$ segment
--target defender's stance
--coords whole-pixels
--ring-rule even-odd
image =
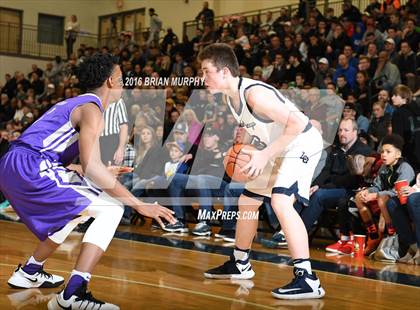
[[[320,133],[310,124],[309,120],[295,105],[270,85],[255,80],[239,77],[239,68],[237,59],[231,48],[225,44],[212,44],[205,48],[199,56],[206,86],[211,93],[223,92],[226,101],[237,121],[245,128],[258,150],[243,152],[251,156],[251,160],[242,170],[255,180],[248,182],[244,191],[239,200],[239,210],[243,213],[247,211],[257,212],[262,200],[271,196],[271,203],[284,231],[294,263],[294,280],[287,285],[273,290],[272,295],[277,298],[290,299],[322,298],[325,294],[316,275],[312,272],[309,257],[309,249],[307,233],[304,224],[292,205],[297,200],[308,205],[309,194],[312,176],[320,158],[323,142]],[[222,278],[251,279],[255,274],[249,261],[250,248],[257,229],[258,220],[237,219],[235,248],[230,260],[221,266],[204,272],[206,278]],[[281,165],[277,158],[282,157]]]
[[[129,205],[140,213],[154,218],[163,226],[160,216],[173,223],[172,211],[158,205],[146,204],[138,200],[117,181],[114,176],[100,160],[99,137],[103,127],[102,113],[109,102],[114,102],[120,98],[122,90],[122,75],[117,59],[107,54],[96,54],[84,61],[80,67],[79,78],[81,84],[89,93],[57,103],[37,121],[16,141],[12,144],[10,150],[0,159],[0,190],[10,202],[23,222],[41,241],[36,250],[23,267],[20,264],[7,283],[13,288],[58,287],[65,281],[62,277],[50,274],[43,270],[43,263],[65,239],[77,224],[89,217],[96,218],[85,233],[81,250],[74,269],[64,290],[48,303],[48,309],[119,309],[117,306],[97,300],[86,290],[93,269],[111,241],[123,214],[123,205]],[[68,165],[79,155],[81,165]]]

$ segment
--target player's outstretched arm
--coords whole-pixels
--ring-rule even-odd
[[[83,174],[111,196],[125,204],[133,208],[143,215],[154,218],[163,226],[160,217],[165,218],[168,222],[175,223],[175,219],[172,215],[173,211],[161,206],[154,204],[149,204],[142,202],[135,197],[120,183],[116,180],[114,176],[101,161],[99,142],[99,137],[103,127],[103,117],[97,106],[93,104],[87,104],[78,108],[72,115],[72,122],[79,127],[79,144],[80,158]]]

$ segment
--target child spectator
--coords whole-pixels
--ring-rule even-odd
[[[184,145],[181,143],[174,141],[176,142],[172,142],[165,144],[168,149],[169,153],[170,161],[166,162],[164,168],[164,173],[166,177],[167,180],[170,181],[178,170],[181,164],[182,164],[181,159],[184,154]]]
[[[395,229],[392,223],[392,220],[385,205],[391,197],[396,197],[397,193],[394,189],[394,182],[402,180],[406,180],[410,183],[414,178],[414,170],[401,156],[404,141],[401,136],[395,135],[388,135],[383,140],[381,156],[383,163],[374,181],[372,186],[359,192],[356,196],[355,202],[360,214],[362,220],[367,228],[368,236],[367,246],[365,250],[365,255],[371,254],[376,248],[381,240],[377,226],[373,221],[372,215],[368,203],[377,200],[381,213],[385,220],[386,229],[389,236],[395,234]]]

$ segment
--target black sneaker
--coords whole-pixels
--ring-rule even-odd
[[[287,242],[283,232],[281,231],[274,233],[271,239],[261,239],[261,243],[264,247],[271,248],[287,248]]]
[[[209,270],[204,273],[205,278],[218,279],[249,279],[254,278],[255,274],[249,261],[250,260],[243,261],[237,260],[236,262],[232,254],[229,260],[222,265],[218,267]]]
[[[192,232],[192,234],[199,236],[207,236],[211,235],[211,227],[204,221],[200,221],[195,227]]]
[[[166,225],[165,226],[163,229],[164,231],[176,233],[187,233],[188,231],[188,227],[182,222],[178,220],[177,221],[175,224],[170,224],[170,223]]]
[[[152,219],[151,228],[151,229],[156,230],[162,230],[162,228],[158,222],[154,219]],[[164,224],[166,224],[165,222],[164,220]]]
[[[97,309],[106,310],[119,310],[120,308],[113,304],[103,302],[94,298],[90,292],[87,292],[87,284],[83,284],[71,297],[67,299],[64,298],[64,290],[63,290],[48,302],[48,310],[60,310],[64,309],[73,310],[77,309],[90,310],[99,310]]]
[[[271,293],[275,298],[282,299],[307,299],[322,298],[325,294],[325,290],[321,287],[320,282],[315,273],[310,274],[304,269],[299,268],[295,267],[294,272],[295,278],[288,284],[280,288],[273,289]]]

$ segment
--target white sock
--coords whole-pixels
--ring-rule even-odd
[[[340,240],[343,241],[349,241],[350,239],[350,237],[349,236],[341,235]]]
[[[235,258],[235,260],[245,261],[248,260],[249,256],[249,250],[242,250],[236,247],[235,248],[233,254]]]
[[[28,260],[26,264],[35,264],[41,266],[43,266],[45,262],[45,260],[41,262],[38,262],[32,255]]]
[[[89,282],[91,277],[91,274],[87,272],[81,272],[76,270],[72,270],[72,272],[70,278],[74,275],[78,275],[82,277],[87,281]]]
[[[309,273],[307,274],[312,274],[311,264],[309,259],[295,259],[293,262],[294,266],[298,268],[304,269]]]

